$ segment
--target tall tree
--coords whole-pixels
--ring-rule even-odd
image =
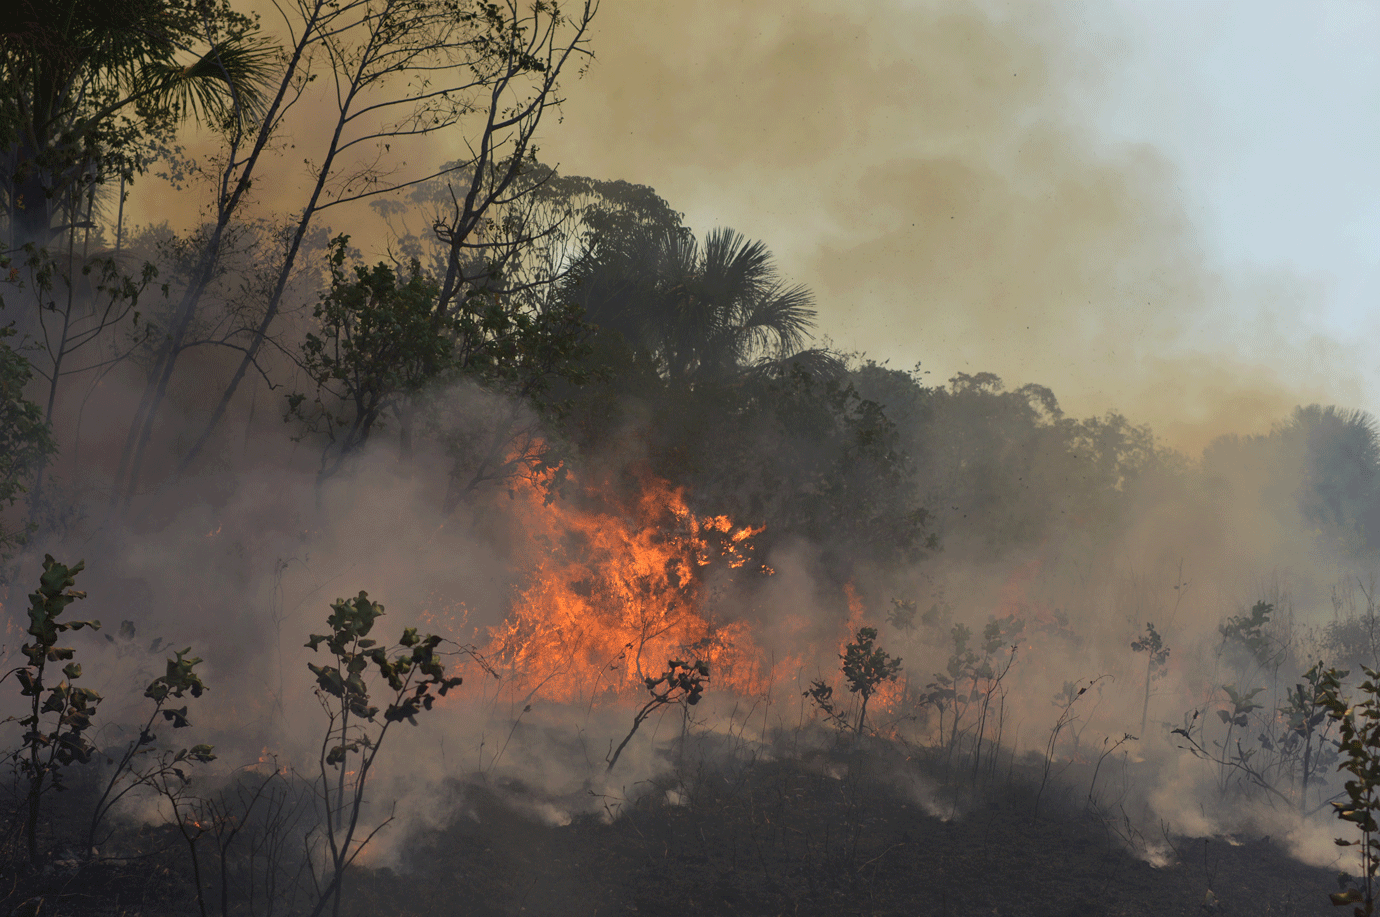
[[[573,267],[566,281],[566,294],[583,307],[591,324],[620,333],[633,345],[654,354],[668,379],[688,381],[728,378],[753,367],[801,357],[816,315],[812,294],[803,286],[784,283],[765,244],[725,228],[712,230],[701,245],[685,228],[648,228],[620,238],[594,240]]]
[[[182,118],[193,116],[217,122],[248,118],[261,102],[262,85],[271,51],[257,40],[254,20],[229,8],[227,0],[18,0],[7,13],[0,48],[0,149],[4,149],[4,167],[0,172],[0,202],[9,221],[9,247],[48,246],[69,226],[89,217],[90,199],[97,187],[112,180],[129,181],[142,172]]]
[[[449,174],[452,208],[432,226],[448,252],[432,317],[438,325],[471,302],[471,295],[486,282],[487,272],[474,273],[470,252],[492,208],[503,203],[530,160],[532,138],[546,110],[559,104],[558,79],[571,58],[587,54],[586,35],[596,7],[588,1],[569,17],[558,3],[542,1],[524,9],[516,0],[500,3],[430,0],[298,0],[286,13],[295,39],[273,97],[254,133],[231,132],[217,184],[216,211],[203,253],[173,313],[166,339],[154,360],[116,471],[115,499],[127,507],[141,481],[145,459],[177,363],[219,259],[226,232],[246,200],[265,149],[319,72],[329,74],[335,117],[312,161],[313,179],[281,259],[277,283],[267,297],[261,318],[238,345],[244,354],[202,430],[178,463],[177,474],[187,470],[206,446],[248,372],[253,369],[278,315],[302,245],[315,219],[329,209],[389,194]],[[471,151],[462,168],[451,166],[408,180],[397,175],[409,140],[449,131],[457,131]]]

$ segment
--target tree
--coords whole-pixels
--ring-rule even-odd
[[[648,227],[630,234],[592,240],[566,279],[567,295],[584,308],[588,322],[621,333],[630,343],[655,355],[668,379],[679,381],[725,379],[749,369],[798,357],[814,324],[813,296],[805,287],[782,282],[767,246],[729,229],[712,230],[702,245],[683,227]]]
[[[45,555],[39,589],[30,595],[29,626],[26,633],[33,639],[21,647],[28,664],[12,669],[24,697],[29,698],[30,713],[17,721],[24,730],[22,747],[17,756],[17,768],[27,782],[25,835],[30,866],[37,866],[37,837],[41,800],[47,790],[64,791],[63,769],[75,763],[87,763],[96,750],[86,733],[102,697],[98,692],[71,684],[82,676],[82,666],[73,661],[74,649],[57,645],[62,634],[84,628],[99,629],[99,621],[59,621],[68,605],[87,596],[74,588],[76,575],[84,569],[84,561],[69,567]],[[50,683],[48,664],[63,662],[62,679],[55,685]]]
[[[1310,527],[1351,546],[1380,546],[1380,429],[1375,418],[1363,411],[1317,405],[1297,406],[1288,420],[1275,426],[1269,434],[1244,437],[1228,436],[1215,439],[1204,452],[1203,468],[1211,477],[1224,481],[1261,479],[1263,492],[1277,495],[1276,511],[1300,514]],[[1250,476],[1241,475],[1243,465],[1253,470]]]
[[[1374,417],[1364,411],[1314,405],[1296,407],[1288,421],[1275,432],[1289,451],[1301,460],[1303,483],[1299,496],[1301,513],[1310,521],[1368,537],[1372,546],[1380,542],[1380,426]]]
[[[850,724],[844,712],[835,708],[832,698],[834,688],[823,680],[815,680],[802,696],[808,697],[831,720],[841,728],[851,729],[857,735],[863,735],[868,702],[883,682],[896,680],[903,660],[892,656],[874,645],[879,632],[873,627],[860,627],[853,640],[838,657],[842,660],[842,671],[849,690],[860,698],[857,720]]]
[[[391,725],[405,721],[416,727],[416,717],[433,708],[434,702],[462,683],[462,677],[445,675],[444,659],[438,649],[443,639],[435,635],[419,635],[414,627],[405,628],[397,644],[390,647],[369,636],[385,609],[361,591],[354,599],[337,599],[327,621],[331,633],[311,636],[305,647],[317,653],[324,645],[327,657],[321,665],[307,664],[316,679],[316,693],[329,722],[319,750],[317,790],[326,818],[321,831],[325,860],[330,869],[311,914],[317,917],[329,906],[333,915],[340,914],[345,873],[391,816],[360,839],[360,822],[368,779]],[[381,712],[370,694],[383,693],[387,705]]]
[[[44,463],[56,450],[48,424],[44,422],[42,408],[24,397],[24,391],[32,377],[32,370],[26,359],[7,344],[6,339],[14,335],[13,327],[0,327],[0,513],[12,508],[31,482],[35,480]],[[23,543],[26,532],[22,529],[6,525],[0,518],[0,558],[7,558],[12,550]]]
[[[317,476],[318,498],[322,483],[364,445],[384,414],[400,398],[416,392],[448,370],[455,323],[435,324],[433,314],[438,287],[422,273],[414,260],[409,278],[400,278],[386,263],[370,268],[356,266],[350,279],[344,269],[348,236],[338,236],[331,245],[329,261],[331,285],[314,310],[318,330],[307,334],[298,361],[316,391],[289,395],[287,416],[297,418],[307,431],[322,435],[326,442]]]
[[[0,147],[9,153],[0,181],[0,195],[9,224],[11,250],[29,244],[46,248],[62,230],[89,218],[96,187],[112,180],[127,182],[146,169],[158,146],[169,141],[174,127],[184,117],[193,116],[216,122],[246,120],[261,102],[260,91],[270,51],[256,39],[255,20],[231,10],[227,0],[117,0],[98,4],[76,0],[20,0],[6,17],[4,41],[0,43]]]
[[[274,93],[254,131],[230,130],[216,183],[215,214],[202,252],[173,311],[165,339],[155,356],[116,471],[115,501],[127,507],[140,481],[146,456],[174,371],[217,265],[230,225],[238,219],[266,149],[323,65],[333,78],[335,119],[314,159],[312,187],[292,226],[259,321],[235,344],[243,355],[204,427],[181,458],[176,474],[184,473],[202,452],[269,337],[312,222],[327,210],[394,193],[429,179],[449,176],[452,209],[431,227],[447,253],[432,318],[439,327],[491,278],[488,266],[476,271],[471,258],[492,208],[503,203],[530,161],[532,139],[546,109],[559,105],[558,79],[571,57],[586,54],[586,34],[596,8],[588,2],[570,17],[557,2],[539,2],[526,11],[517,2],[456,4],[453,0],[297,0],[291,29],[295,38]],[[445,131],[469,128],[469,157],[461,163],[410,179],[397,175],[408,141]]]

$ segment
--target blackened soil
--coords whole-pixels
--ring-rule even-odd
[[[778,760],[705,773],[681,782],[670,800],[662,787],[648,790],[635,805],[554,827],[517,815],[501,798],[514,789],[473,785],[466,790],[471,809],[447,830],[415,842],[408,875],[374,874],[351,891],[359,915],[689,915],[1024,915],[1028,917],[1097,917],[1101,915],[1336,915],[1326,896],[1338,888],[1334,873],[1298,864],[1267,838],[1146,838],[1124,822],[1071,806],[1033,818],[1034,792],[1007,787],[987,791],[988,802],[968,804],[955,814],[932,801],[922,808],[914,787],[847,761],[813,765]],[[1146,862],[1150,847],[1161,853],[1158,869]]]
[[[448,827],[409,840],[402,870],[356,868],[348,877],[343,913],[357,917],[561,917],[733,915],[993,915],[1011,917],[1168,917],[1172,915],[1335,915],[1327,896],[1338,888],[1333,872],[1301,865],[1267,837],[1180,838],[1142,832],[1121,812],[1097,812],[1047,790],[1036,818],[1034,783],[1015,774],[960,799],[922,778],[914,764],[875,749],[866,754],[844,751],[715,765],[670,762],[670,777],[624,788],[616,796],[584,795],[534,807],[535,794],[523,787],[478,780],[453,787],[464,801]],[[115,865],[78,865],[58,857],[41,875],[6,877],[0,869],[0,915],[32,915],[23,902],[44,898],[39,917],[165,917],[200,914],[185,845],[170,827],[143,836],[146,854]],[[252,904],[228,885],[229,914],[278,915],[306,914],[302,900],[268,909],[262,897]],[[201,862],[210,914],[222,913],[213,862]],[[552,811],[582,811],[566,824],[550,824]]]

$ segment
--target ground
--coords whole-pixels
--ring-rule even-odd
[[[841,746],[804,756],[763,752],[749,757],[691,752],[667,761],[666,776],[627,789],[636,802],[621,802],[610,792],[547,800],[545,819],[533,815],[539,794],[519,784],[481,777],[452,783],[446,796],[459,802],[448,825],[410,837],[396,869],[355,869],[345,892],[342,913],[364,917],[473,917],[647,915],[985,915],[1013,917],[1121,917],[1125,915],[1338,915],[1326,896],[1338,888],[1335,872],[1299,864],[1271,838],[1255,836],[1184,838],[1138,828],[1113,807],[1092,808],[1067,785],[1047,786],[1036,809],[1039,770],[995,772],[974,792],[970,777],[951,779],[949,790],[894,748]],[[43,893],[42,917],[198,914],[186,845],[169,828],[143,837],[149,857],[84,867],[70,852],[41,876],[5,885],[2,914],[23,914],[15,906]],[[221,913],[214,857],[204,850],[201,867],[208,888],[208,913]],[[281,904],[270,912],[261,896],[252,910],[244,900],[230,912],[261,915],[304,912]],[[585,811],[557,825],[551,811]]]

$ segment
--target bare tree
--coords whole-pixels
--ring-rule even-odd
[[[244,354],[205,426],[178,464],[177,474],[185,472],[202,452],[270,335],[302,247],[316,216],[330,209],[389,194],[447,174],[455,177],[454,212],[434,227],[451,252],[437,307],[438,320],[462,303],[482,277],[468,258],[490,209],[502,203],[530,158],[532,138],[546,110],[559,104],[558,79],[573,56],[587,56],[587,32],[597,6],[588,1],[569,17],[555,1],[457,4],[446,0],[298,0],[277,6],[293,39],[276,93],[252,137],[231,129],[219,175],[215,218],[205,248],[174,313],[166,338],[152,367],[117,469],[115,495],[125,508],[138,488],[147,452],[175,368],[220,253],[224,233],[243,206],[271,138],[285,127],[287,116],[318,78],[328,88],[336,114],[333,127],[312,162],[313,181],[279,265],[278,277],[256,327],[248,330],[241,345]],[[403,172],[408,141],[456,129],[467,133],[470,158],[413,179]]]

